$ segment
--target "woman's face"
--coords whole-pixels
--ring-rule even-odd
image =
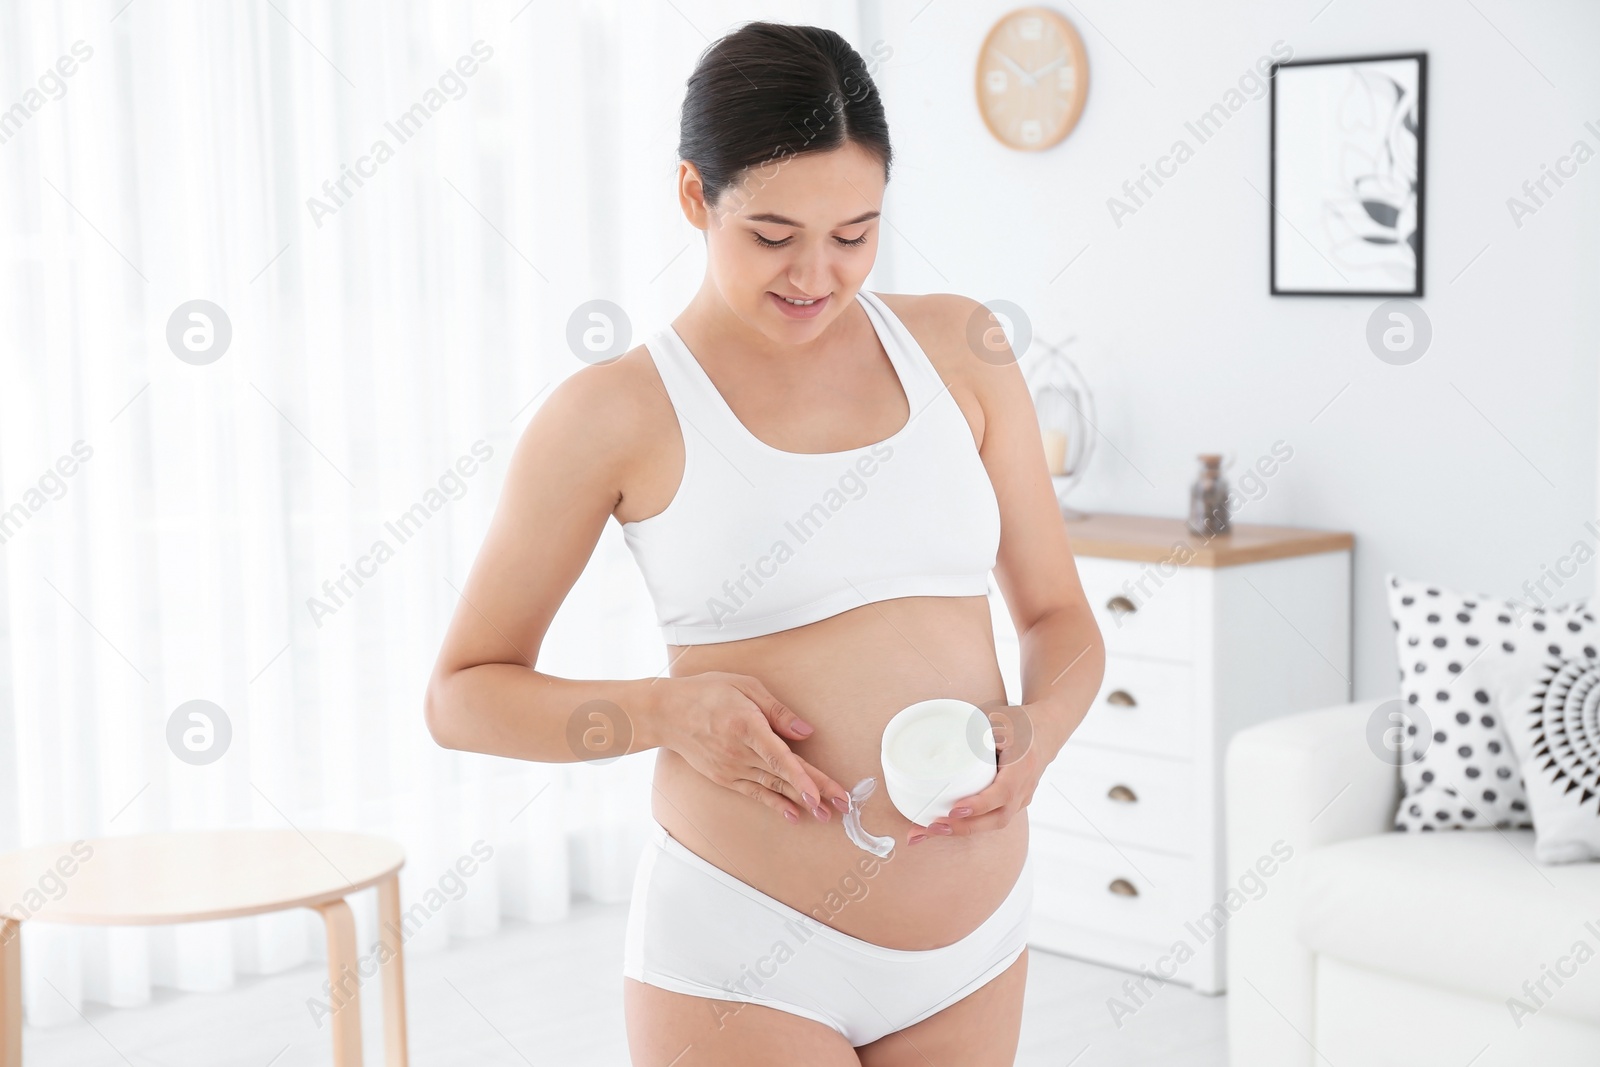
[[[705,204],[698,173],[692,164],[680,164],[679,191],[686,217],[707,234],[708,277],[730,309],[747,325],[779,343],[802,344],[817,338],[849,305],[874,264],[886,175],[881,161],[853,143],[834,150],[807,152],[779,162],[749,168],[710,205]]]

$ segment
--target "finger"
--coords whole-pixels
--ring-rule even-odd
[[[948,816],[933,821],[929,826],[930,834],[961,837],[1003,828],[1023,806],[1019,791],[1024,780],[1011,766],[1001,768],[995,780],[979,793],[956,800]],[[957,815],[961,810],[971,810],[969,815]]]
[[[769,731],[764,734],[756,731],[746,741],[752,751],[752,766],[776,775],[789,785],[792,790],[783,790],[790,796],[798,798],[802,806],[811,812],[820,821],[829,821],[830,816],[827,808],[819,806],[820,789],[807,770],[803,761],[786,747],[782,739]]]
[[[783,745],[779,764],[773,766],[771,753],[761,753],[766,764],[786,779],[793,787],[792,798],[805,807],[811,806],[804,800],[807,793],[819,803],[830,806],[841,814],[849,809],[849,791]],[[759,679],[749,676],[737,676],[736,687],[760,709],[775,731],[782,728],[802,739],[812,732],[810,725],[804,723],[791,709],[776,699]],[[785,769],[790,759],[803,771],[804,777],[799,777]],[[807,788],[805,777],[809,778],[811,788]],[[798,729],[796,725],[805,725],[805,730]],[[828,809],[823,807],[824,816]]]
[[[760,709],[775,732],[794,739],[805,739],[814,732],[811,726],[770,693],[762,682],[752,676],[736,676],[735,686]]]
[[[796,757],[821,790],[816,796],[820,804],[842,814],[847,813],[850,806],[850,794],[834,780],[821,772],[812,763]],[[809,811],[811,805],[806,804],[802,792],[779,775],[765,767],[759,767],[752,764],[748,776],[765,787],[780,793],[786,797],[802,810]]]
[[[930,821],[926,829],[931,835],[960,837],[1005,827],[1020,806],[1010,787],[1002,790],[992,786],[980,793],[957,802],[948,816]],[[972,815],[959,816],[954,813],[963,808],[972,808]]]
[[[733,782],[730,787],[783,815],[791,824],[798,824],[803,812],[782,794],[771,789],[759,782],[748,779],[738,779]]]
[[[1019,808],[1021,776],[1014,763],[999,766],[996,776],[989,785],[977,793],[956,800],[951,806],[950,817],[956,820],[977,817],[1007,805]],[[965,816],[956,814],[963,809],[971,809]]]
[[[832,805],[837,812],[844,813],[848,811],[850,800],[850,792],[843,785],[821,771],[813,764],[801,757],[797,757],[822,791],[819,795],[823,801]]]
[[[936,836],[957,837],[966,837],[1003,828],[1010,823],[1015,809],[1008,806],[1003,806],[981,815],[963,818],[951,818],[936,820],[929,828],[930,833]],[[941,825],[950,827],[950,832],[946,833],[940,829]]]
[[[783,796],[799,811],[809,812],[811,805],[805,804],[802,793],[777,773],[756,763],[756,758],[753,751],[744,773],[745,779],[752,781],[764,789]]]

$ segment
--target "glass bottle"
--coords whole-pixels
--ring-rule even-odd
[[[1189,512],[1187,527],[1193,535],[1208,538],[1228,533],[1230,529],[1229,512],[1227,503],[1228,485],[1220,470],[1222,458],[1221,454],[1199,454],[1202,469],[1191,489]]]

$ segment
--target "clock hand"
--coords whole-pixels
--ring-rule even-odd
[[[1041,76],[1062,65],[1066,62],[1066,56],[1059,56],[1054,60],[1029,75],[1030,79],[1036,80]]]
[[[1034,83],[1034,77],[1024,70],[1007,56],[1002,53],[997,53],[1000,59],[1016,73],[1022,81],[1025,86],[1032,86]]]

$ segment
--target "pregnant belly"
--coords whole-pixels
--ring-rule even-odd
[[[806,814],[795,826],[770,807],[708,780],[674,751],[658,749],[652,809],[655,819],[690,850],[755,888],[853,937],[900,950],[946,946],[970,932],[995,910],[1015,883],[1027,850],[1026,814],[1002,828],[960,838],[933,835],[911,847],[905,843],[915,826],[892,805],[884,785],[879,746],[885,725],[903,706],[932,697],[955,697],[981,706],[1006,700],[985,598],[912,597],[871,604],[804,627],[743,641],[672,649],[674,677],[716,670],[751,675],[816,730],[805,741],[785,741],[793,751],[848,790],[864,777],[878,778],[878,789],[862,809],[867,832],[896,838],[894,853],[881,860],[850,843],[838,811],[825,824]]]

